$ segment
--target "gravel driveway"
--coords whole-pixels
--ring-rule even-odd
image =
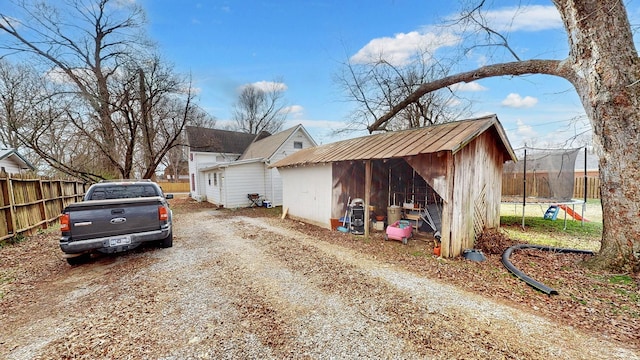
[[[400,269],[371,257],[301,234],[280,219],[231,216],[217,209],[175,215],[174,247],[169,249],[148,248],[117,256],[106,256],[77,267],[65,266],[61,272],[51,275],[47,283],[31,291],[34,295],[15,312],[1,314],[0,358],[19,359],[109,358],[116,359],[339,359],[347,358],[368,359],[495,359],[499,358],[522,359],[639,359],[638,354],[606,341],[458,289]]]

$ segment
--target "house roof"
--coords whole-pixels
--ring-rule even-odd
[[[376,134],[337,142],[301,150],[275,163],[272,167],[283,167],[356,160],[364,160],[398,158],[442,151],[450,151],[454,154],[484,132],[493,129],[508,160],[518,160],[496,115],[491,115],[484,117],[453,122],[414,129]]]
[[[253,141],[257,139],[262,139],[271,135],[267,132],[263,132],[258,135],[232,131],[199,127],[189,126],[186,128],[188,141],[191,151],[206,152],[212,152],[234,154],[242,154]]]
[[[7,159],[9,159],[18,165],[22,169],[35,170],[35,167],[25,158],[16,151],[17,150],[12,148],[8,149],[0,148],[0,161]]]
[[[299,124],[289,129],[279,132],[268,137],[257,140],[251,143],[239,159],[240,160],[259,158],[264,159],[270,159],[285,142],[299,130],[306,132],[300,123]],[[311,137],[307,135],[314,145],[316,144]]]

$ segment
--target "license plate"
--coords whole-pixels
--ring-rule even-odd
[[[122,237],[110,238],[109,241],[110,247],[114,247],[131,244],[131,239],[129,236],[126,236]]]

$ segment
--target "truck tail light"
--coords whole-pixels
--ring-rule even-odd
[[[70,229],[70,223],[69,214],[62,214],[62,216],[60,218],[61,231],[63,232],[71,230]]]
[[[165,206],[159,206],[158,208],[159,220],[162,221],[168,221],[169,217],[169,209]]]

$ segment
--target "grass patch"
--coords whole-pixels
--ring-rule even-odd
[[[567,248],[572,248],[596,251],[599,251],[602,234],[602,223],[592,222],[583,222],[566,220],[566,229],[564,220],[548,220],[541,217],[525,217],[525,226],[523,230],[522,225],[522,216],[503,215],[501,218],[501,228],[506,232],[510,239],[520,242],[547,246]]]
[[[602,235],[602,223],[588,222],[583,223],[579,221],[567,220],[566,225],[566,230],[564,227],[566,223],[562,220],[550,220],[534,217],[525,217],[524,223],[525,227],[533,231],[544,233],[564,233],[564,235],[573,236],[577,236],[594,239],[600,239]],[[501,224],[507,226],[522,226],[522,217],[516,216],[501,216]]]
[[[609,283],[616,284],[630,285],[634,283],[634,279],[631,276],[627,275],[611,275],[607,280]]]
[[[16,235],[7,239],[3,241],[0,241],[0,248],[4,246],[8,246],[18,244],[26,240],[26,237],[22,234],[16,234]]]

